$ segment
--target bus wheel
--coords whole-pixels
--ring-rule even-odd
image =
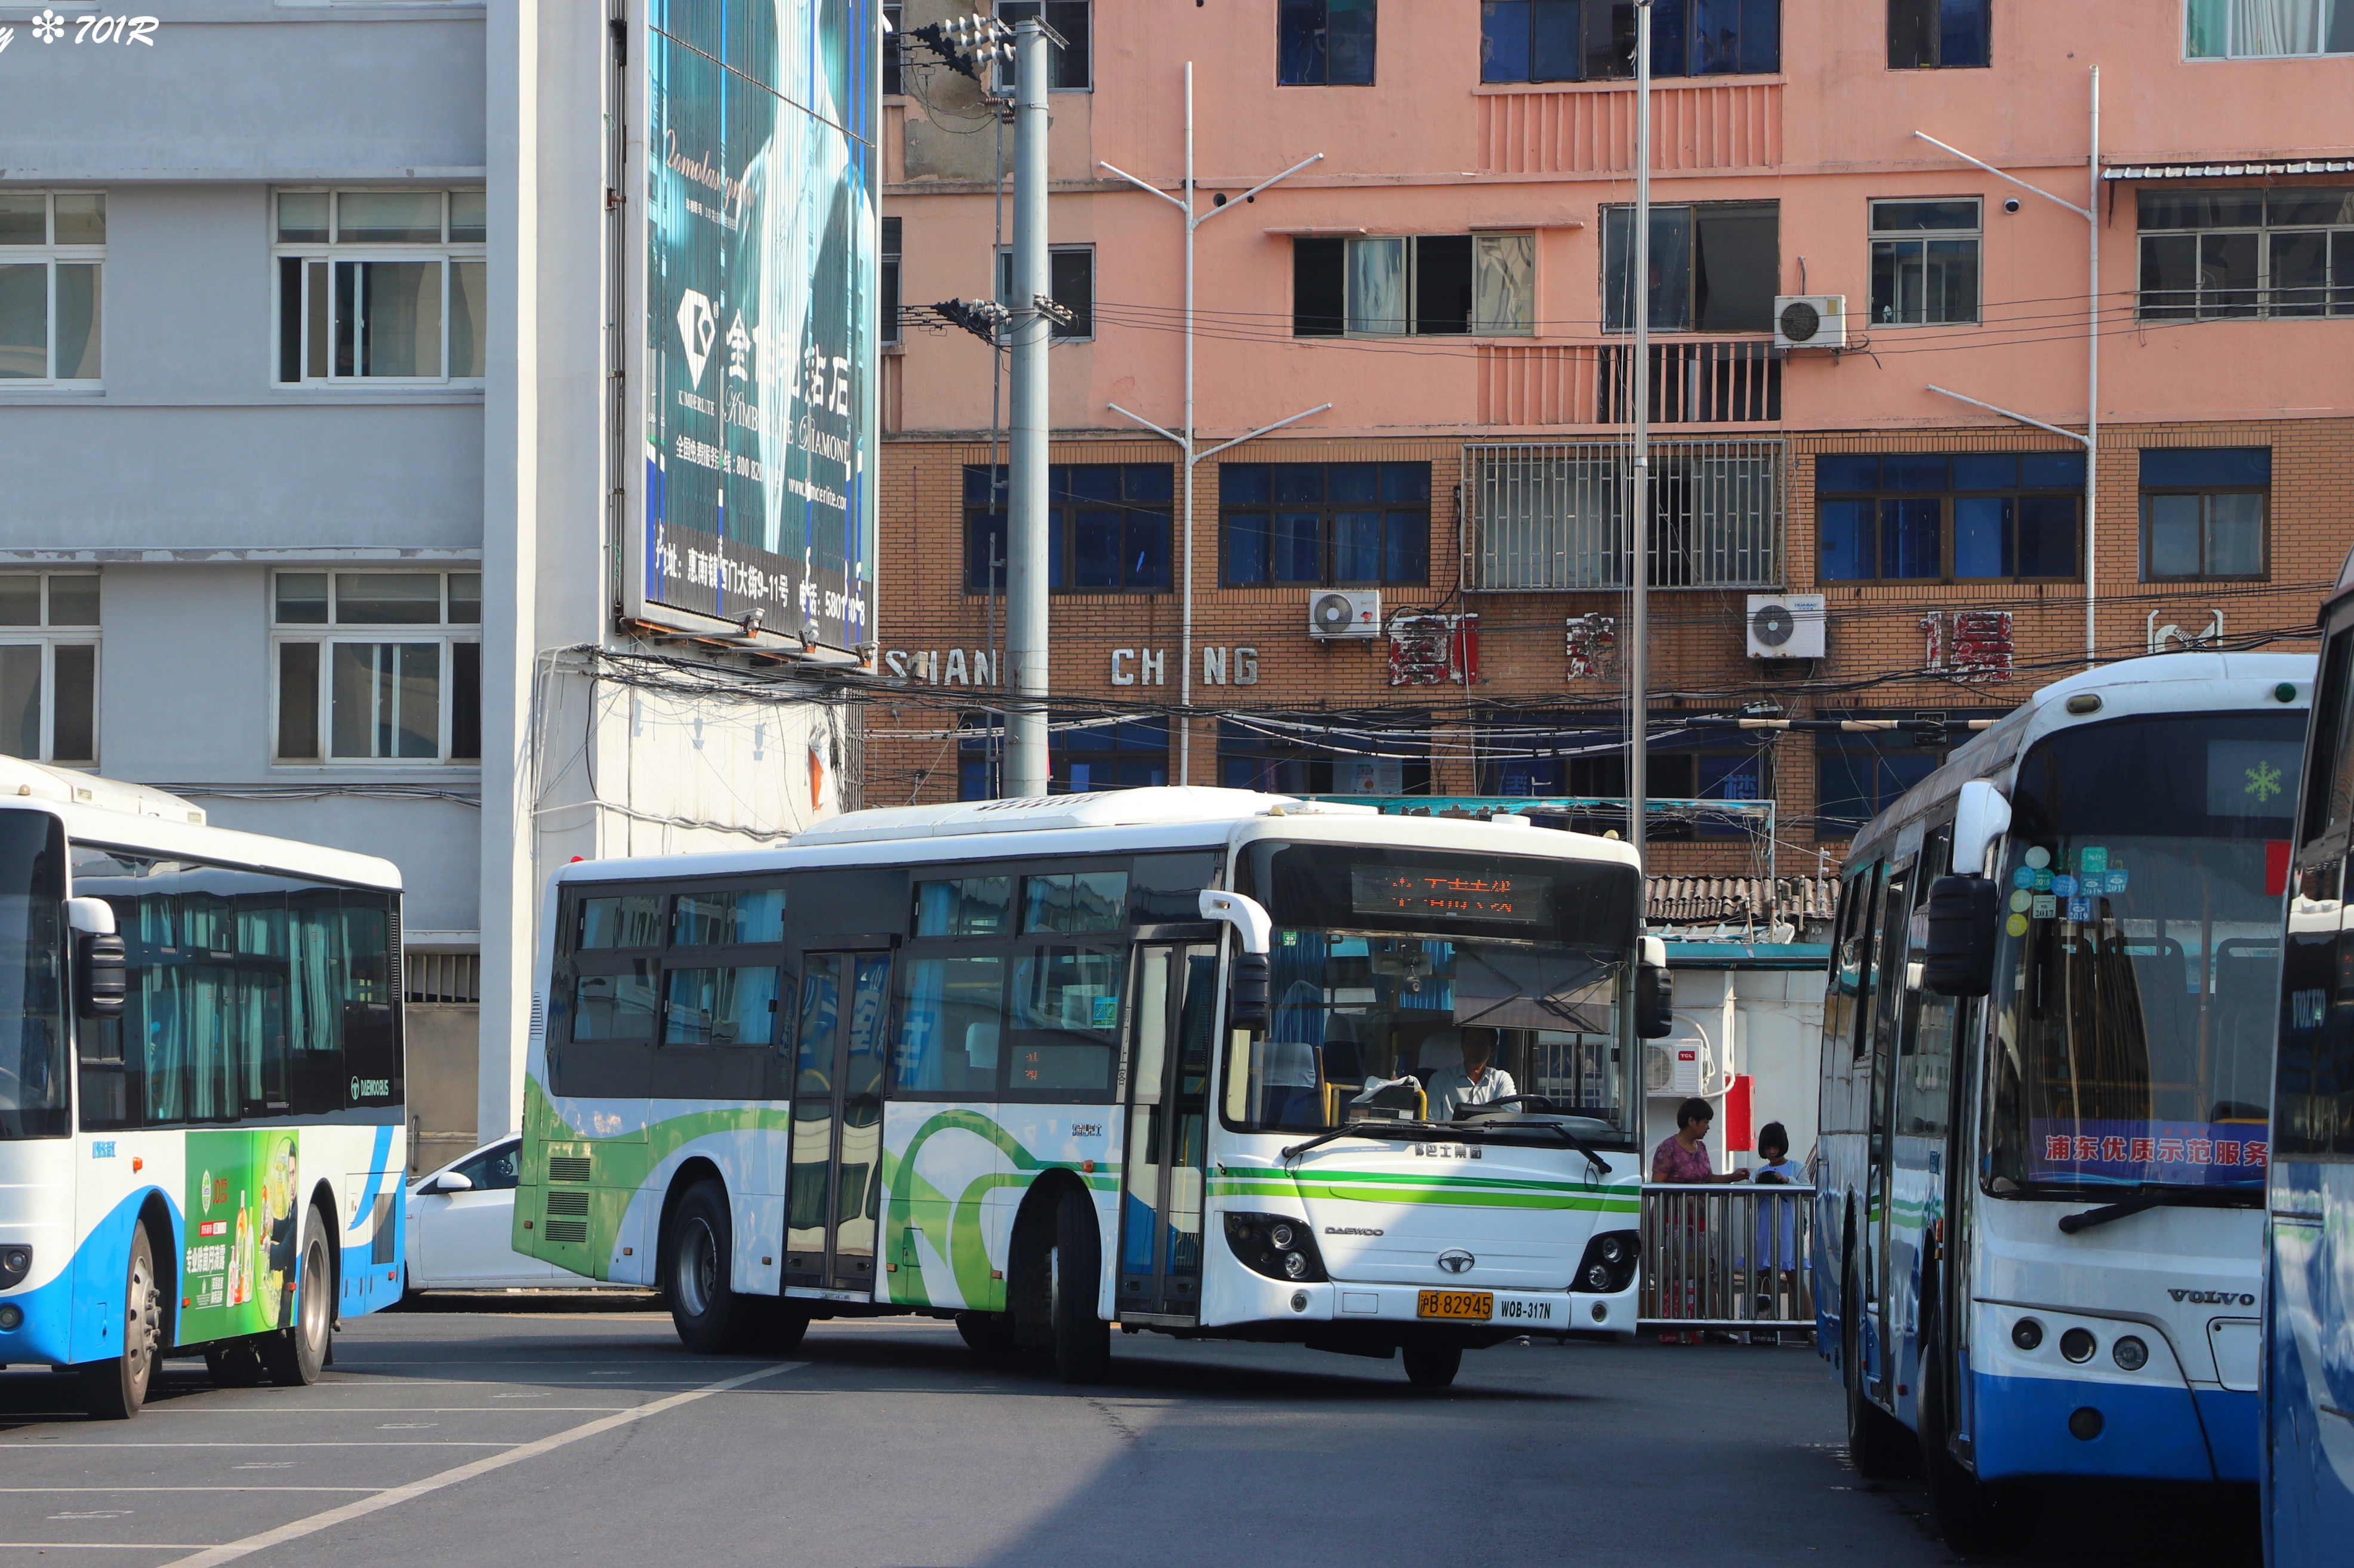
[[[1923,1383],[1920,1425],[1920,1446],[1935,1522],[1948,1545],[1959,1553],[2024,1551],[2034,1536],[2040,1499],[2020,1486],[1983,1482],[1952,1456],[1947,1442],[1953,1395],[1948,1386],[1952,1370],[1934,1307],[1925,1315],[1921,1349]]]
[[[717,1181],[705,1181],[689,1190],[673,1220],[665,1285],[675,1330],[687,1349],[700,1354],[725,1354],[738,1349],[747,1336],[750,1314],[731,1286],[732,1232],[725,1190]]]
[[[242,1338],[208,1344],[203,1351],[207,1372],[216,1385],[224,1388],[243,1388],[258,1386],[267,1380],[267,1372],[251,1340]]]
[[[326,1234],[316,1209],[305,1206],[291,1323],[281,1330],[258,1336],[254,1341],[257,1351],[272,1382],[283,1386],[305,1386],[317,1382],[327,1359],[333,1305],[333,1269]]]
[[[1868,1479],[1886,1479],[1903,1474],[1908,1464],[1906,1436],[1899,1422],[1871,1402],[1864,1386],[1861,1325],[1862,1298],[1859,1272],[1850,1260],[1842,1294],[1842,1366],[1845,1389],[1848,1446],[1850,1462],[1858,1475]]]
[[[959,1312],[954,1320],[961,1338],[970,1349],[982,1355],[994,1356],[1008,1354],[1016,1348],[1014,1329],[1010,1316],[993,1313]]]
[[[137,1416],[143,1405],[160,1345],[162,1311],[151,1243],[143,1224],[134,1228],[125,1283],[122,1355],[85,1366],[80,1372],[85,1406],[90,1415],[100,1419],[126,1419]]]
[[[1055,1367],[1060,1381],[1080,1384],[1103,1381],[1109,1370],[1109,1326],[1097,1316],[1097,1302],[1102,1277],[1099,1230],[1093,1202],[1085,1192],[1066,1192],[1057,1213],[1056,1245],[1049,1259]]]
[[[1418,1340],[1406,1342],[1403,1347],[1402,1357],[1405,1370],[1411,1384],[1417,1387],[1437,1388],[1450,1386],[1458,1373],[1463,1353],[1461,1345]]]

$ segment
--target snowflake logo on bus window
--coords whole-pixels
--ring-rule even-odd
[[[2261,802],[2267,802],[2281,792],[2282,769],[2265,761],[2245,770],[2247,783],[2243,792],[2253,796]]]
[[[46,44],[56,41],[66,31],[66,19],[52,10],[46,8],[29,20],[36,38]]]

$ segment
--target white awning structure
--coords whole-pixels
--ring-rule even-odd
[[[2103,169],[2102,177],[2108,181],[2176,179],[2241,178],[2279,175],[2354,174],[2354,159],[2310,159],[2177,164],[2121,164]]]

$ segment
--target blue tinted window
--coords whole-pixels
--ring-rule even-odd
[[[1887,500],[1880,502],[1881,577],[1892,578],[1934,578],[1941,576],[1943,564],[1940,545],[1940,503],[1935,500]]]
[[[2015,489],[2019,483],[2019,458],[2012,454],[1957,454],[1953,459],[1953,487],[1958,491]]]
[[[1335,463],[1328,466],[1325,471],[1326,498],[1335,504],[1364,503],[1374,500],[1378,497],[1378,465],[1372,463]]]
[[[1942,455],[1891,455],[1883,459],[1881,488],[1892,491],[1934,491],[1946,488],[1949,482],[1949,461]]]
[[[1820,506],[1819,578],[1824,581],[1865,580],[1876,576],[1869,524],[1874,504],[1862,501],[1823,502]]]
[[[1491,82],[1526,81],[1531,79],[1531,0],[1482,0],[1481,80]]]
[[[1988,578],[2011,576],[2009,545],[2012,502],[2003,497],[1959,497],[1955,502],[1954,576],[1958,578]]]
[[[1165,592],[1170,588],[1169,549],[1173,470],[1167,464],[1053,465],[1048,475],[1048,578],[1050,589],[1103,592]],[[998,470],[997,503],[991,505],[991,470],[972,465],[965,470],[965,581],[968,593],[1004,592],[1006,524],[1004,470]]]
[[[1225,577],[1227,582],[1239,585],[1266,583],[1269,580],[1270,564],[1268,531],[1269,520],[1265,514],[1242,514],[1227,518],[1225,528]]]
[[[1225,463],[1220,466],[1220,493],[1222,503],[1264,503],[1270,499],[1270,465],[1255,463]]]
[[[2085,482],[2085,455],[2081,452],[2025,453],[2021,459],[2022,486],[2032,489],[2041,488],[2082,490]]]
[[[1324,465],[1286,463],[1273,465],[1274,501],[1279,504],[1288,503],[1319,503],[1325,499]]]
[[[2015,575],[2023,577],[2073,577],[2078,574],[2079,501],[2073,496],[2022,496],[2017,503],[2017,523]]]
[[[2172,487],[2249,487],[2269,485],[2271,452],[2267,448],[2218,448],[2178,450],[2144,450],[2140,454],[2140,482],[2144,488]]]
[[[1429,579],[1428,463],[1227,465],[1221,472],[1221,501],[1224,511],[1223,580],[1229,584],[1424,584]]]
[[[1825,493],[1873,491],[1880,488],[1880,458],[1876,455],[1823,455],[1816,458],[1816,482],[1818,491]]]

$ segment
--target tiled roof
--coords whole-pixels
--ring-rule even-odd
[[[2354,161],[2340,159],[2292,159],[2179,164],[2125,164],[2105,167],[2101,173],[2105,181],[2195,178],[2236,178],[2270,175],[2338,174],[2354,171]]]
[[[1712,925],[1765,921],[1768,915],[1768,884],[1766,878],[1660,876],[1649,879],[1646,916],[1652,925]],[[1838,886],[1835,877],[1785,877],[1774,880],[1771,911],[1774,919],[1801,925],[1808,921],[1829,921],[1835,914]]]

